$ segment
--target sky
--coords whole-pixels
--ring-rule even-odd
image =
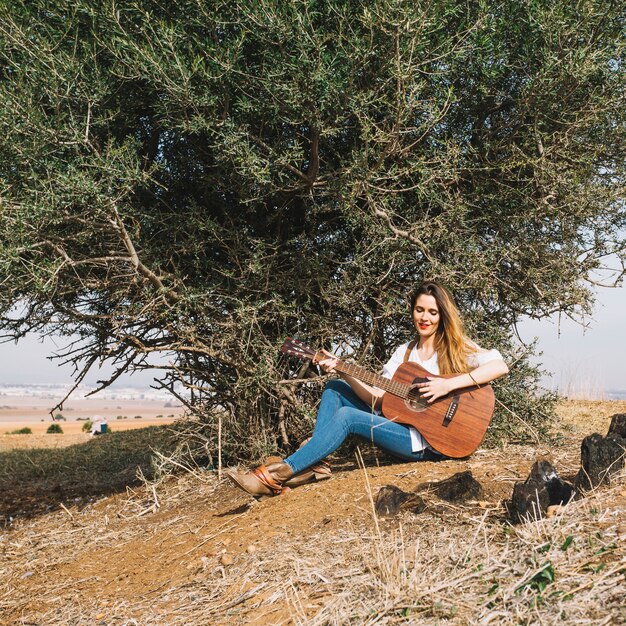
[[[552,377],[544,381],[546,388],[557,389],[567,395],[589,397],[600,396],[611,390],[626,391],[626,285],[615,289],[604,288],[598,290],[595,310],[587,321],[589,327],[585,330],[582,325],[566,318],[555,317],[539,320],[527,320],[520,325],[520,336],[526,342],[536,336],[539,340],[538,348],[544,353],[535,361],[543,364],[543,368],[552,372]]]
[[[626,286],[614,289],[599,289],[594,314],[588,321],[589,327],[585,331],[581,325],[566,318],[549,318],[523,321],[519,327],[520,338],[526,343],[537,337],[539,341],[538,348],[543,353],[536,361],[553,374],[551,378],[544,379],[544,386],[549,389],[557,389],[568,395],[578,395],[586,397],[602,397],[611,390],[626,391]],[[42,341],[32,335],[23,339],[16,345],[12,343],[0,344],[0,384],[57,383],[72,383],[71,366],[62,367],[46,358],[64,346],[62,340],[48,338]],[[134,375],[120,378],[118,384],[145,387],[150,386],[153,376],[150,372],[142,372]],[[92,385],[108,371],[95,370],[86,377],[86,383]]]

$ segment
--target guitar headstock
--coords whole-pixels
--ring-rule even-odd
[[[283,353],[306,360],[309,359],[315,361],[318,353],[317,351],[299,341],[289,337],[287,337],[280,349]]]

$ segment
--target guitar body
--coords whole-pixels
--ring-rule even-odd
[[[382,412],[387,419],[415,427],[432,448],[446,456],[454,458],[466,457],[476,450],[482,441],[493,415],[495,400],[494,392],[489,384],[481,387],[474,386],[456,390],[449,395],[429,403],[420,396],[417,387],[411,390],[408,399],[394,394],[392,389],[383,395]],[[416,363],[407,362],[400,365],[391,382],[411,386],[424,382],[428,376],[435,376]],[[455,375],[439,376],[447,379]]]

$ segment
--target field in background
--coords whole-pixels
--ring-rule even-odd
[[[560,402],[557,408],[558,422],[554,424],[552,430],[557,432],[564,431],[568,438],[575,437],[581,439],[585,436],[597,432],[606,435],[612,414],[626,413],[626,399],[620,400],[598,400],[570,399],[566,398]]]
[[[50,409],[63,398],[64,391],[57,386],[47,385],[35,385],[30,388],[18,388],[0,387],[0,451],[18,448],[57,448],[87,442],[92,436],[82,430],[86,421],[105,420],[113,432],[170,424],[183,415],[184,411],[171,397],[130,388],[108,391],[96,396],[86,398],[87,389],[78,390],[65,404],[62,410],[54,410],[54,415],[62,415],[64,419],[53,422]],[[45,434],[51,423],[58,423],[62,430],[63,434]],[[33,435],[9,434],[24,428],[30,428]]]

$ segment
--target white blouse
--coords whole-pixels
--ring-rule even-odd
[[[472,367],[478,367],[493,360],[504,360],[501,354],[497,349],[487,350],[483,350],[475,344],[476,352],[470,355],[468,359],[468,364]],[[404,362],[404,358],[409,341],[396,349],[387,363],[383,366],[382,376],[392,379],[398,367]],[[440,373],[438,364],[438,360],[436,352],[428,359],[424,360],[420,358],[416,344],[409,355],[409,361],[417,363],[433,375],[437,375]],[[426,441],[414,427],[408,426],[411,438],[413,452],[417,452],[430,447]]]

